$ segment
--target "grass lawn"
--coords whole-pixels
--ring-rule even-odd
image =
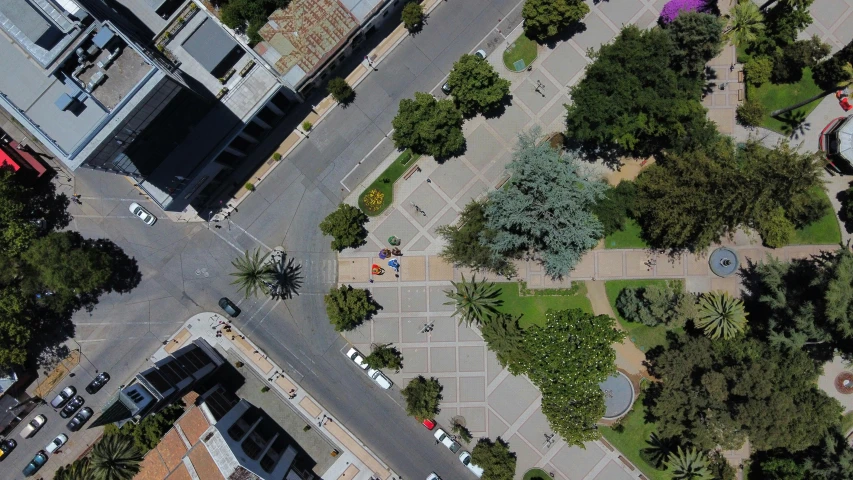
[[[539,468],[534,468],[527,471],[524,476],[522,480],[531,480],[535,478],[540,478],[544,480],[550,478],[549,474],[543,470]]]
[[[619,422],[624,428],[620,433],[610,427],[599,427],[603,437],[612,445],[621,452],[651,480],[664,480],[669,478],[663,470],[659,470],[644,460],[640,455],[640,450],[648,447],[647,440],[656,427],[654,423],[646,423],[644,418],[643,393],[634,403],[632,410]]]
[[[762,126],[783,134],[790,134],[794,125],[801,123],[818,104],[820,100],[814,101],[798,109],[788,113],[782,118],[773,118],[768,114],[772,111],[786,107],[821,93],[822,89],[815,84],[812,78],[811,68],[804,68],[801,80],[795,83],[774,85],[768,82],[758,87],[754,87],[747,84],[747,99],[759,101],[767,110]]]
[[[550,309],[555,310],[563,310],[577,308],[592,314],[591,304],[586,295],[586,286],[581,282],[574,283],[572,289],[560,289],[526,290],[523,295],[517,282],[496,283],[503,290],[499,298],[504,301],[500,311],[516,316],[520,315],[519,324],[523,329],[532,325],[545,326],[545,312]]]
[[[394,161],[374,182],[370,184],[360,196],[358,203],[359,208],[369,216],[376,216],[382,214],[387,207],[393,203],[393,185],[420,156],[407,149],[401,154]],[[381,199],[381,203],[378,207],[370,208],[365,202],[365,197],[374,190],[378,191],[382,195]]]
[[[839,223],[834,210],[830,204],[820,219],[808,225],[801,229],[796,229],[790,243],[795,244],[815,245],[828,244],[838,245],[842,242]],[[829,201],[828,195],[824,189],[820,188],[815,188],[814,195],[821,195]]]
[[[509,48],[504,51],[503,58],[506,67],[512,71],[520,71],[530,65],[537,57],[537,52],[538,44],[524,35],[521,35]],[[524,60],[524,66],[520,69],[515,68],[514,63],[519,60]]]
[[[681,280],[671,280],[643,279],[641,280],[615,280],[605,282],[605,288],[608,300],[620,324],[628,332],[628,337],[641,351],[645,352],[652,348],[666,343],[666,334],[670,329],[664,326],[651,327],[638,323],[628,321],[621,317],[616,307],[616,300],[622,289],[629,287],[645,287],[653,284],[664,285],[668,282],[675,282],[681,284]],[[677,333],[683,331],[683,328],[677,328],[671,330]]]
[[[605,248],[608,249],[647,248],[648,246],[641,238],[641,228],[633,219],[628,218],[624,229],[613,233],[605,237]]]

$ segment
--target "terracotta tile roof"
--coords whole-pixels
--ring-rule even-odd
[[[359,24],[355,17],[337,0],[294,0],[287,8],[277,10],[270,15],[268,23],[260,29],[260,35],[281,57],[275,63],[275,68],[283,75],[295,65],[299,65],[306,73],[312,72],[329,54],[334,52],[338,46]]]
[[[181,458],[186,454],[187,448],[177,432],[173,427],[161,440],[157,447],[161,457],[170,471],[176,467],[181,462]]]
[[[157,449],[153,449],[144,458],[140,465],[140,472],[135,476],[133,480],[164,480],[169,473],[170,468],[167,468]]]
[[[199,396],[199,394],[193,391],[189,391],[182,399],[182,400],[187,407],[190,407],[195,404],[196,401]]]
[[[207,449],[204,443],[199,443],[193,447],[188,456],[200,479],[207,480],[224,480],[224,478]]]
[[[193,480],[188,471],[185,465],[183,463],[165,479],[167,480]],[[207,477],[200,477],[201,479],[205,479]],[[222,478],[220,474],[219,478]]]
[[[209,424],[201,411],[198,407],[192,407],[187,412],[177,423],[190,443],[190,445],[195,445],[203,433],[209,426]]]

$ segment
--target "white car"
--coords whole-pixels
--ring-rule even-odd
[[[369,366],[365,362],[365,358],[358,350],[354,348],[350,348],[345,355],[349,358],[360,368],[364,370],[368,370]]]
[[[479,478],[483,475],[484,469],[472,463],[471,462],[471,454],[467,451],[463,451],[459,456],[459,460],[473,473]]]
[[[38,415],[20,432],[20,436],[25,439],[30,437],[36,433],[46,422],[46,417],[42,414]]]
[[[441,478],[434,472],[433,472],[425,479],[428,480],[441,480]]]
[[[368,372],[368,376],[378,385],[383,389],[390,389],[393,384],[381,371],[377,370],[370,369]]]
[[[487,55],[485,51],[486,50],[480,49],[473,54],[476,56],[482,59],[485,59]]]
[[[64,434],[60,434],[49,444],[45,447],[45,451],[52,454],[61,447],[68,441],[68,437]]]
[[[145,224],[150,226],[154,224],[158,219],[154,216],[142,206],[135,202],[132,202],[129,207],[129,211],[135,216],[141,219]]]
[[[434,432],[434,437],[442,444],[448,448],[452,453],[457,453],[461,448],[461,444],[452,439],[443,429],[439,428]]]

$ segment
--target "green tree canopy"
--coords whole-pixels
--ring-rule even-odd
[[[487,438],[480,439],[474,448],[471,453],[472,457],[471,462],[483,469],[483,478],[490,480],[513,480],[515,473],[517,460],[515,453],[509,450],[509,444],[499,437],[494,442]]]
[[[853,338],[853,253],[846,249],[840,249],[835,252],[808,259],[801,259],[785,262],[769,257],[763,262],[751,266],[745,284],[747,291],[747,307],[752,318],[759,321],[753,325],[758,335],[783,348],[804,349],[817,359],[829,360],[837,349],[848,354],[853,353],[851,342]]]
[[[411,32],[419,29],[422,25],[424,17],[424,9],[418,1],[409,1],[403,8],[401,18],[405,28]]]
[[[728,16],[729,22],[728,38],[732,40],[735,45],[744,48],[757,40],[763,33],[765,28],[763,15],[756,4],[750,1],[738,1],[731,10]]]
[[[824,199],[815,192],[822,187],[821,166],[815,154],[798,152],[785,142],[771,150],[756,142],[749,142],[742,148],[735,149],[730,139],[717,136],[710,144],[694,147],[693,151],[665,153],[661,161],[645,170],[636,180],[637,188],[636,211],[645,238],[650,245],[660,248],[702,250],[740,226],[756,228],[765,239],[778,239],[776,231],[807,225],[820,217],[827,207]],[[781,217],[775,213],[779,208],[785,213]]]
[[[674,46],[671,59],[673,68],[684,74],[694,76],[701,74],[707,62],[715,57],[722,51],[723,43],[723,22],[718,16],[706,13],[690,11],[681,13],[671,22],[666,27]]]
[[[420,421],[434,418],[440,411],[439,405],[442,398],[441,392],[443,388],[437,379],[433,377],[427,379],[420,375],[411,380],[406,387],[400,390],[406,401],[406,406],[407,414],[414,417]]]
[[[698,312],[697,309],[695,296],[685,291],[681,282],[668,282],[664,285],[653,284],[643,287],[626,287],[619,292],[616,301],[616,307],[622,317],[629,321],[641,323],[648,326],[655,326],[662,324],[671,327],[683,327],[687,321],[695,319]]]
[[[677,48],[668,30],[658,28],[643,30],[631,25],[624,28],[612,43],[604,45],[593,56],[593,63],[587,66],[585,77],[571,89],[572,104],[567,106],[567,126],[566,135],[569,139],[600,149],[617,149],[636,156],[646,157],[688,135],[690,125],[706,114],[700,102],[702,80],[696,76],[681,75],[673,66]],[[690,48],[692,59],[697,54],[685,43],[683,52]],[[686,62],[686,56],[680,58]]]
[[[324,300],[327,314],[336,331],[346,331],[354,329],[377,312],[379,307],[371,297],[369,291],[364,289],[355,289],[349,285],[342,285],[338,288],[332,288],[329,293],[325,295]]]
[[[560,33],[569,27],[581,21],[589,12],[589,7],[581,0],[526,0],[522,9],[525,33],[528,37],[536,39],[541,42]]]
[[[463,115],[471,117],[478,113],[489,113],[498,108],[509,94],[510,81],[500,77],[490,63],[476,55],[464,54],[454,65],[448,78],[447,83],[451,90],[453,100]]]
[[[364,244],[367,237],[367,231],[364,226],[369,220],[366,214],[356,207],[343,203],[339,205],[338,209],[331,213],[320,223],[319,228],[324,235],[333,237],[331,244],[331,248],[340,252],[346,248],[355,248]]]
[[[522,330],[519,325],[517,317],[507,314],[500,314],[484,324],[480,328],[482,336],[490,350],[494,352],[501,366],[508,369],[514,375],[519,375],[523,373],[523,364],[526,353]]]
[[[521,252],[527,253],[541,261],[548,276],[559,277],[568,274],[580,260],[583,254],[596,246],[603,233],[602,224],[591,210],[607,187],[591,178],[574,155],[565,155],[545,142],[538,143],[540,130],[534,127],[529,133],[521,134],[512,161],[506,168],[513,175],[507,187],[490,192],[486,208],[487,228],[495,232],[494,237],[482,239],[495,255],[514,256]]]
[[[636,195],[636,186],[633,182],[623,180],[615,187],[607,189],[603,197],[596,202],[592,209],[593,212],[602,224],[604,237],[610,235],[625,228],[627,219],[633,217],[633,213]]]
[[[327,91],[338,103],[346,104],[350,103],[353,99],[355,95],[354,91],[344,78],[336,77],[330,80],[327,85]]]
[[[549,311],[546,315],[547,320],[544,328],[532,327],[524,331],[524,349],[529,353],[519,361],[520,367],[540,390],[542,394],[542,410],[554,431],[570,444],[576,445],[599,438],[599,432],[595,425],[605,413],[604,395],[598,384],[615,373],[615,353],[611,344],[623,340],[624,332],[616,329],[614,319],[604,315],[592,315],[577,309],[559,311]]]
[[[800,451],[815,445],[820,439],[840,418],[841,406],[816,387],[816,381],[820,368],[801,350],[782,351],[757,340],[740,337],[724,342],[716,342],[704,337],[682,336],[671,340],[667,348],[649,354],[650,373],[663,381],[654,385],[648,397],[651,401],[647,411],[657,425],[658,432],[663,438],[675,437],[706,451],[720,445],[724,448],[739,448],[747,436],[753,448],[759,450],[785,448],[793,452]]]
[[[403,357],[399,350],[389,343],[387,344],[375,345],[369,355],[365,357],[365,363],[371,368],[375,369],[388,368],[393,369],[398,373],[403,367]]]
[[[446,261],[455,265],[478,270],[486,270],[507,276],[515,275],[515,266],[505,257],[494,253],[487,245],[489,239],[494,238],[495,232],[486,228],[485,202],[473,200],[464,207],[455,224],[439,226],[436,231],[445,241],[445,246],[439,255]]]
[[[438,100],[428,93],[415,92],[415,99],[404,99],[400,101],[398,113],[392,121],[394,142],[397,147],[402,149],[409,148],[415,153],[428,155],[438,158],[449,158],[464,152],[466,144],[462,131],[463,116],[450,99]]]

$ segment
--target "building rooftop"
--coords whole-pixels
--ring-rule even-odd
[[[216,22],[205,16],[200,24],[181,45],[201,66],[214,75],[218,68],[235,50],[240,48],[235,40],[228,36],[225,32]]]
[[[0,64],[16,75],[0,75],[0,93],[8,104],[10,112],[24,116],[31,122],[31,129],[47,138],[39,138],[74,169],[80,162],[69,161],[78,151],[84,148],[129,97],[149,80],[154,81],[162,75],[107,25],[91,24],[81,32],[76,26],[66,38],[72,40],[49,68],[27,57],[20,42],[0,41]],[[0,2],[0,8],[8,12],[9,2]],[[29,0],[22,1],[17,6],[30,5]]]
[[[70,18],[68,12],[59,9],[46,0],[17,0],[0,2],[0,28],[9,36],[38,63],[44,67],[50,65],[60,54],[81,33],[81,27]],[[71,7],[77,7],[74,3],[69,1],[63,2]]]
[[[264,40],[254,48],[262,56],[294,85],[306,75],[311,73],[347,39],[351,32],[360,26],[361,21],[346,4],[350,4],[355,7],[361,6],[359,13],[365,7],[370,7],[369,11],[383,0],[368,0],[341,2],[337,0],[293,0],[287,8],[277,10],[270,15],[267,23],[261,28],[259,33]]]

